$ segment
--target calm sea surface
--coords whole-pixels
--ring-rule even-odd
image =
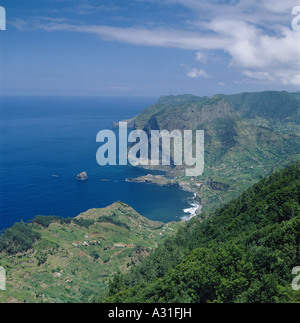
[[[193,195],[175,187],[160,187],[151,185],[130,183],[126,182],[126,178],[142,176],[150,172],[130,166],[99,166],[96,161],[96,153],[100,145],[96,140],[97,133],[103,129],[110,129],[113,121],[131,118],[156,101],[156,98],[104,98],[2,97],[0,101],[0,229],[6,228],[21,220],[28,221],[32,219],[37,215],[56,215],[64,217],[73,217],[91,208],[99,208],[107,206],[116,201],[122,201],[131,205],[134,209],[147,218],[164,222],[179,220],[186,215],[183,210],[190,207]],[[75,179],[76,175],[85,170],[90,178],[85,182],[79,182]]]

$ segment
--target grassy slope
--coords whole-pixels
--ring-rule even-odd
[[[166,224],[151,221],[141,216],[126,204],[119,202],[104,209],[93,209],[79,215],[76,219],[93,220],[94,224],[90,224],[87,228],[74,223],[73,221],[69,224],[62,224],[58,221],[52,222],[48,228],[37,224],[28,224],[41,234],[41,240],[37,241],[29,252],[10,255],[4,252],[0,253],[0,263],[6,270],[7,275],[6,279],[7,289],[0,292],[0,302],[87,302],[99,294],[105,293],[108,281],[117,271],[127,272],[132,265],[140,263],[145,257],[149,256],[161,241],[179,228],[183,223],[174,223]],[[106,217],[102,223],[97,220],[102,217]]]

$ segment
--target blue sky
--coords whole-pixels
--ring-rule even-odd
[[[189,93],[197,95],[213,95],[219,93],[236,93],[245,91],[281,90],[296,91],[300,90],[300,31],[292,30],[291,23],[294,17],[291,13],[293,8],[300,5],[300,0],[211,0],[105,0],[0,0],[0,6],[5,7],[7,18],[7,31],[0,31],[0,95],[34,95],[131,96],[154,96]]]

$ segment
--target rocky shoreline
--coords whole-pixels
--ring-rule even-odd
[[[126,179],[127,182],[138,183],[145,183],[157,185],[162,186],[179,186],[179,185],[174,179],[170,179],[165,177],[161,175],[155,175],[147,174],[149,175],[139,177],[137,178],[130,178]]]

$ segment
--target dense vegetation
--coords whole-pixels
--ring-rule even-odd
[[[270,119],[284,121],[290,120],[295,122],[299,122],[299,102],[297,99],[297,93],[289,93],[285,91],[280,92],[274,91],[267,91],[265,92],[243,93],[234,95],[224,96],[230,101],[234,108],[241,116],[245,118],[249,118],[264,117]]]
[[[57,216],[47,216],[37,215],[32,222],[33,223],[43,225],[41,226],[48,228],[51,223],[56,222],[64,223],[68,224],[71,223],[72,219],[73,218],[67,217],[69,218],[64,218]]]
[[[5,251],[9,254],[16,254],[20,252],[25,252],[30,249],[31,249],[35,241],[41,238],[40,234],[34,231],[29,225],[24,223],[25,222],[21,222],[15,224],[10,228],[6,230],[0,238],[0,252]]]
[[[97,221],[101,223],[102,222],[111,223],[117,226],[122,227],[130,231],[131,230],[130,226],[125,223],[124,223],[117,218],[119,217],[114,214],[110,216],[105,216],[99,217]]]
[[[10,228],[6,229],[0,237],[0,252],[4,251],[10,254],[16,254],[21,252],[25,252],[32,248],[35,242],[41,239],[40,233],[35,230],[33,226],[28,223],[20,222],[21,223],[16,223]],[[37,224],[42,226],[48,228],[51,223],[55,222],[59,222],[62,224],[68,224],[72,221],[76,221],[76,219],[66,218],[62,218],[58,216],[44,216],[38,215],[30,222],[33,224]]]
[[[170,238],[139,266],[126,275],[117,274],[111,282],[109,302],[273,302],[300,301],[300,295],[293,291],[291,287],[292,275],[292,268],[300,265],[300,200],[300,161],[292,166],[276,173],[259,182],[240,196],[211,215],[203,214],[201,218],[196,218],[188,223],[174,236]]]

